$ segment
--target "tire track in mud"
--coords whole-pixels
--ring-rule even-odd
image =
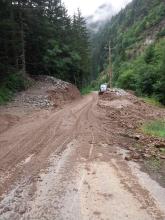
[[[63,141],[67,139],[67,143],[77,134],[78,126],[81,119],[81,116],[86,109],[90,104],[93,98],[89,97],[88,100],[85,100],[77,106],[77,100],[75,104],[67,105],[67,109],[65,108],[55,113],[51,113],[47,120],[36,121],[37,123],[34,121],[26,126],[26,124],[18,125],[17,124],[16,128],[6,132],[9,138],[8,143],[6,143],[6,151],[1,155],[0,166],[4,176],[1,176],[1,181],[0,191],[1,195],[4,191],[3,189],[5,188],[5,190],[10,186],[12,182],[16,181],[22,175],[36,175],[39,169],[40,169],[46,165],[46,160],[51,153],[55,150],[57,146],[60,146]],[[34,155],[29,163],[22,166],[22,162],[32,154]],[[18,132],[22,129],[28,130],[28,132],[21,136]],[[58,154],[66,148],[62,145],[63,146],[58,148]],[[12,143],[12,139],[15,139],[15,135],[18,135],[18,139]],[[0,137],[5,138],[5,133],[3,133]],[[72,109],[68,113],[68,106]],[[69,119],[71,122],[69,126],[68,125]],[[42,164],[40,163],[42,159]]]
[[[42,124],[36,127],[38,128],[35,128],[27,134],[15,144],[13,145],[11,150],[1,159],[1,162],[2,166],[7,167],[9,173],[10,172],[12,168],[12,170],[11,174],[16,175],[16,173],[14,173],[13,167],[18,170],[19,163],[21,163],[24,159],[28,157],[29,154],[33,154],[36,156],[35,159],[36,161],[37,153],[39,153],[43,143],[46,145],[47,144],[46,140],[48,141],[46,132],[44,131],[49,129],[50,125],[44,126],[42,125],[45,123],[40,123]],[[54,129],[55,131],[56,132],[60,124],[62,119],[61,118],[58,122],[57,120],[57,124]],[[10,155],[12,155],[12,161],[8,166],[8,163]],[[9,183],[9,178],[8,181]]]
[[[81,130],[82,125],[79,127],[83,115],[86,115],[86,109],[89,109],[91,105],[91,99],[83,108],[79,108],[74,114],[74,110],[69,112],[67,116],[65,109],[60,115],[60,119],[54,130],[55,135],[51,137],[51,136],[48,134],[52,132],[44,132],[48,129],[51,128],[55,120],[53,117],[53,122],[50,123],[45,126],[39,130],[36,137],[29,141],[26,146],[27,146],[34,141],[38,140],[38,137],[41,136],[40,142],[37,142],[37,146],[44,142],[44,144],[47,144],[47,148],[50,148],[50,144],[54,146],[54,150],[53,154],[57,156],[63,155],[62,154],[67,148],[67,144],[72,140],[75,135],[76,138],[77,131]],[[27,175],[26,180],[22,180],[23,183],[17,183],[20,184],[20,188],[22,188],[26,190],[27,185],[32,183],[33,181],[32,172],[29,177]],[[65,127],[65,119],[67,122],[71,119],[71,124],[66,130]],[[34,160],[38,159],[35,157],[33,157],[33,161]],[[47,135],[50,139],[48,141]],[[45,152],[46,148],[44,148]],[[38,147],[37,150],[39,151]],[[35,185],[35,181],[34,184],[32,185]],[[38,157],[40,156],[39,154]]]

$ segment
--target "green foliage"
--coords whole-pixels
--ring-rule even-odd
[[[154,57],[155,53],[154,55],[155,51],[154,50],[154,45],[150,45],[146,50],[145,54],[144,59],[147,64],[149,64],[153,62]]]
[[[4,86],[1,86],[0,89],[0,105],[3,104],[4,104],[11,99],[12,95],[12,93],[9,89]]]
[[[165,28],[163,28],[157,35],[158,38],[164,37],[165,35]]]
[[[7,78],[6,86],[10,91],[14,92],[21,91],[25,89],[26,89],[28,83],[26,78],[25,80],[21,73],[15,73],[17,74],[13,74],[9,75],[8,80]]]
[[[142,131],[145,133],[153,136],[165,138],[165,121],[161,120],[163,121],[159,121],[160,120],[156,121],[153,121],[146,123],[142,126]]]
[[[23,75],[19,72],[20,73],[11,74],[8,76],[2,84],[0,84],[0,104],[4,104],[5,103],[11,99],[15,92],[24,90],[25,89],[30,85],[30,83],[27,78],[23,77]]]
[[[155,74],[155,70],[153,66],[151,65],[144,65],[143,69],[143,73],[142,71],[141,74],[137,76],[136,84],[136,88],[139,94],[145,94],[149,96],[151,96],[153,94],[154,90],[154,85],[156,82],[158,78],[159,77]]]
[[[86,95],[92,92],[93,91],[95,91],[95,88],[90,85],[88,86],[87,86],[81,89],[80,91],[82,95]]]
[[[149,46],[142,55],[133,60],[129,62],[124,62],[120,65],[119,72],[119,76],[117,80],[117,86],[118,86],[125,89],[131,89],[136,91],[138,95],[144,95],[153,96],[157,98],[157,100],[164,104],[165,104],[165,51],[165,40],[163,39],[161,40],[155,44]]]
[[[109,56],[107,48],[110,40],[112,49],[113,75],[113,84],[116,86],[136,91],[137,94],[141,96],[153,96],[164,105],[165,103],[165,48],[164,29],[157,33],[158,28],[162,22],[163,23],[165,16],[165,4],[164,0],[134,0],[129,4],[115,16],[97,33],[93,37],[93,75],[97,77],[98,72],[102,72],[108,64],[108,56]],[[157,39],[153,44],[152,39]]]
[[[127,89],[134,90],[135,88],[135,75],[133,71],[133,69],[129,68],[131,69],[127,69],[121,74],[120,75],[117,82],[117,86],[123,88],[123,89]]]
[[[164,106],[154,97],[143,97],[142,100],[143,100],[147,103],[155,106],[162,107]]]
[[[40,75],[44,74],[51,75],[76,84],[78,87],[82,87],[89,78],[90,68],[89,38],[85,20],[79,11],[72,17],[69,16],[65,7],[61,2],[61,0],[50,0],[46,1],[42,0],[41,1],[37,0],[26,1],[22,0],[19,1],[15,0],[9,1],[0,1],[0,46],[1,50],[0,55],[0,83],[7,81],[6,87],[15,92],[24,89],[24,82],[20,75],[9,74],[22,71],[22,76],[26,72],[31,75]]]

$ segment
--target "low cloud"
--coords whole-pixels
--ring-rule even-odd
[[[107,20],[111,19],[112,16],[118,12],[116,11],[115,11],[113,6],[110,4],[104,4],[100,5],[93,15],[92,15],[88,17],[87,18],[87,22],[88,26],[91,30],[96,31],[100,28],[100,26],[104,25],[104,24]]]
[[[103,5],[102,3],[93,14],[93,15],[87,17],[87,24],[89,29],[95,32],[97,32],[101,26],[102,27],[103,27],[105,23],[109,20],[123,8],[129,3],[133,0],[120,0],[110,1],[113,3],[109,3],[109,0],[106,1]]]
[[[112,17],[113,14],[114,16],[115,12],[112,5],[110,4],[103,4],[101,5],[100,5],[93,15],[90,16],[86,19],[90,21],[90,22],[94,22],[106,20]]]

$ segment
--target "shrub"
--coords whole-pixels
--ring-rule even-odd
[[[158,38],[163,37],[165,36],[165,28],[161,30],[157,35]]]
[[[137,76],[136,87],[138,92],[139,90],[141,94],[145,94],[149,96],[151,96],[154,92],[154,84],[157,82],[158,76],[156,73],[155,68],[151,65],[145,65],[143,69],[143,72]]]
[[[4,104],[11,99],[13,93],[11,92],[12,91],[7,88],[3,86],[1,87],[0,88],[0,104]]]
[[[4,104],[5,103],[11,99],[15,92],[17,92],[21,91],[25,89],[29,86],[30,83],[28,79],[23,76],[21,72],[13,74],[11,74],[9,75],[3,83],[3,84],[0,85],[0,104]]]
[[[6,83],[6,87],[10,90],[14,92],[19,91],[21,91],[25,89],[27,85],[26,81],[22,75],[21,73],[15,73],[17,74],[13,74],[9,75],[9,76]]]
[[[153,136],[165,138],[165,121],[155,120],[157,121],[152,121],[144,124],[142,127],[142,131],[145,133]]]
[[[135,79],[135,75],[132,69],[127,69],[129,70],[126,70],[119,76],[117,86],[123,88],[123,89],[127,89],[134,90],[135,88],[135,83],[136,85]]]

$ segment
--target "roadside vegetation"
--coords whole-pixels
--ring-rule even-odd
[[[154,97],[157,100],[163,104],[165,104],[165,26],[164,28],[165,20],[165,4],[164,0],[134,0],[123,9],[115,16],[97,33],[93,35],[93,74],[99,76],[103,69],[106,73],[109,68],[109,61],[108,46],[110,41],[112,52],[113,76],[113,82],[114,86],[135,91],[137,95],[142,96]]]
[[[16,74],[12,74],[8,76],[7,76],[5,80],[2,80],[4,81],[0,83],[0,104],[4,104],[12,98],[15,93],[26,89],[30,86],[32,82],[31,81],[28,77],[24,77],[21,72]]]
[[[87,86],[81,89],[80,91],[82,95],[86,95],[90,93],[95,90],[90,84],[89,86]]]
[[[141,99],[145,102],[152,105],[159,107],[163,107],[162,108],[165,106],[161,104],[156,98],[152,97],[142,97]]]
[[[163,120],[158,120],[154,121],[148,122],[143,125],[141,129],[142,129],[143,133],[157,137],[165,138],[165,121]]]
[[[157,100],[163,104],[165,104],[165,39],[163,39],[153,44],[148,47],[147,48],[144,53],[139,56],[130,62],[125,62],[121,64],[119,71],[119,76],[117,81],[117,85],[120,87],[127,89],[131,89],[135,91],[136,91],[137,95],[141,95],[154,96],[156,100]]]

